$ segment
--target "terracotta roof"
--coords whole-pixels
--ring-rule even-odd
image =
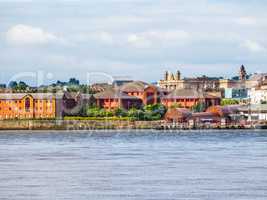
[[[191,111],[185,108],[171,108],[170,110],[169,108],[165,115],[165,119],[170,120],[177,120],[186,119],[192,116],[192,115]]]
[[[128,95],[123,92],[119,90],[113,89],[108,89],[104,91],[93,95],[97,99],[140,99],[138,98],[137,97]]]
[[[52,93],[1,93],[0,95],[0,99],[5,100],[22,99],[26,96],[32,96],[34,100],[35,99],[53,99],[51,98],[56,97],[56,94]]]
[[[215,113],[221,116],[227,116],[229,115],[238,113],[240,108],[243,106],[241,105],[231,105],[227,106],[212,106],[207,109],[207,112]]]
[[[191,89],[175,89],[177,90],[173,90],[171,93],[164,97],[164,99],[168,99],[183,98],[218,98],[218,97],[210,95],[204,92],[199,91]]]
[[[145,89],[149,84],[146,83],[141,81],[135,81],[133,82],[127,83],[121,86],[120,89],[121,90],[124,92],[143,92]]]

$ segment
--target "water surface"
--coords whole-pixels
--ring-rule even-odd
[[[163,133],[158,131],[84,132],[13,132],[0,132],[0,200],[30,199],[85,200],[149,199],[150,200],[189,199],[256,200],[267,200],[267,131],[204,131]]]

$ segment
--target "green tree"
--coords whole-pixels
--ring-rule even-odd
[[[178,103],[175,103],[171,105],[170,108],[172,109],[177,108],[181,108],[182,106],[182,105]]]
[[[129,114],[126,113],[128,112],[121,108],[116,108],[114,112],[115,116],[120,117],[125,117]]]
[[[16,89],[22,91],[23,91],[27,90],[28,86],[25,82],[21,81],[20,81],[17,86]]]
[[[237,100],[235,99],[222,99],[221,104],[222,106],[233,105],[241,103]]]
[[[17,85],[18,85],[16,81],[11,81],[8,85],[8,87],[12,89],[16,89]]]
[[[192,111],[195,112],[203,112],[205,110],[205,106],[204,103],[199,103],[201,102],[198,103],[192,107]]]
[[[141,110],[135,108],[133,108],[129,110],[128,113],[128,117],[132,119],[139,120],[143,120],[144,118],[144,112],[145,111]]]

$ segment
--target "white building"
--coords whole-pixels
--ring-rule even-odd
[[[256,105],[250,105],[244,106],[239,109],[240,114],[246,116],[249,121],[267,121],[267,104],[258,104]]]
[[[253,88],[248,91],[248,96],[250,100],[250,103],[253,104],[260,104],[264,102],[267,102],[267,89],[259,89]]]

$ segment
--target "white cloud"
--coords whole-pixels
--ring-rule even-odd
[[[91,42],[104,44],[107,45],[112,45],[114,41],[114,37],[112,33],[107,32],[103,31],[98,31],[94,32],[73,34],[69,37],[68,36],[68,40],[75,44]]]
[[[242,17],[235,19],[235,22],[240,25],[244,25],[248,26],[249,25],[253,25],[257,24],[257,22],[256,18],[252,17]]]
[[[266,48],[260,44],[256,42],[251,40],[247,40],[247,42],[246,40],[242,46],[246,48],[250,51],[254,53],[257,53],[266,51]]]
[[[12,27],[6,32],[6,38],[9,43],[15,45],[37,45],[49,43],[49,42],[58,40],[58,39],[54,34],[47,32],[40,28],[26,25],[19,24]]]
[[[128,43],[134,46],[135,47],[147,48],[153,46],[151,45],[166,44],[170,45],[175,44],[184,44],[190,38],[190,34],[185,31],[181,30],[173,30],[171,31],[151,31],[134,34],[130,34],[127,39]]]

